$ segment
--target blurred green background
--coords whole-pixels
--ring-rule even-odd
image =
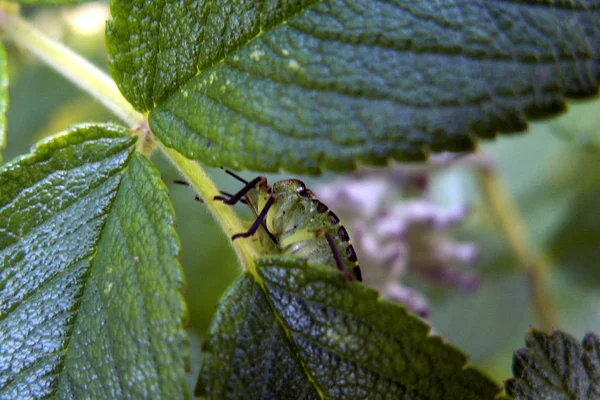
[[[495,141],[482,144],[482,151],[494,160],[502,178],[523,213],[533,244],[549,258],[551,265],[551,295],[558,313],[560,328],[580,338],[587,331],[600,332],[600,158],[600,101],[570,103],[570,112],[552,120],[534,123],[527,134],[502,137]],[[468,169],[462,168],[436,176],[436,197],[443,203],[459,202],[472,205],[473,213],[467,224],[456,233],[460,239],[477,243],[483,253],[476,270],[482,284],[477,292],[469,294],[446,291],[437,293],[429,290],[432,311],[430,320],[435,331],[470,354],[471,362],[482,367],[500,381],[509,376],[513,350],[524,345],[523,339],[526,327],[539,324],[531,309],[526,277],[481,198],[476,181]],[[158,153],[153,157],[169,189],[178,219],[178,231],[182,245],[181,258],[187,280],[186,296],[189,308],[192,357],[190,381],[194,381],[198,366],[200,338],[207,330],[221,294],[240,272],[226,238],[190,190],[171,183],[179,176]],[[29,55],[8,46],[10,81],[8,124],[8,148],[2,151],[5,162],[28,152],[31,145],[43,137],[63,130],[74,123],[118,121],[96,101]],[[104,21],[108,16],[107,3],[88,3],[77,7],[45,8],[24,8],[25,15],[47,34],[56,38],[105,70]],[[220,188],[233,191],[237,183],[218,170],[209,170]],[[329,176],[304,179],[309,185],[333,178]],[[244,176],[252,177],[255,173],[245,171]]]

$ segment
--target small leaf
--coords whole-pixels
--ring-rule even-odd
[[[599,338],[593,334],[585,335],[582,345],[571,336],[560,331],[555,331],[551,336],[531,328],[526,336],[526,342],[527,348],[515,351],[513,362],[513,373],[515,377],[506,382],[506,392],[518,399],[576,399],[580,400],[600,398],[600,347]]]
[[[185,391],[185,334],[181,325],[184,307],[179,290],[182,284],[181,270],[176,260],[179,245],[173,229],[173,212],[159,174],[143,156],[134,154],[136,140],[124,128],[108,125],[82,125],[39,144],[33,152],[0,169],[0,398],[147,398],[152,397],[181,398]]]
[[[339,272],[331,267],[307,264],[304,260],[290,256],[274,256],[260,258],[257,265],[258,279],[248,271],[230,288],[221,303],[207,340],[196,392],[209,398],[376,398],[493,399],[500,387],[476,370],[465,366],[467,357],[438,337],[428,336],[429,326],[396,304],[380,300],[376,291],[361,284],[347,282]]]
[[[6,147],[6,123],[6,114],[8,107],[8,70],[6,52],[4,46],[0,41],[0,151]],[[2,161],[2,156],[0,152],[0,164]]]
[[[498,132],[511,132],[526,129],[526,117],[539,117],[565,110],[564,96],[578,97],[595,95],[598,90],[598,62],[600,58],[600,9],[590,0],[576,2],[456,1],[353,0],[203,1],[184,2],[112,0],[107,36],[111,72],[125,97],[140,110],[150,110],[149,118],[152,130],[162,142],[189,157],[208,164],[273,171],[281,167],[291,171],[316,173],[323,169],[350,170],[356,163],[381,164],[388,158],[403,160],[422,159],[429,150],[472,150],[474,137],[492,137]]]

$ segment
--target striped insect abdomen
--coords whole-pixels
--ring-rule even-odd
[[[304,258],[311,262],[331,265],[337,268],[336,252],[347,273],[360,281],[362,278],[356,255],[347,233],[337,216],[318,200],[314,194],[299,181],[295,181],[291,183],[287,182],[283,190],[278,186],[279,182],[274,185],[273,192],[278,196],[276,210],[273,214],[270,222],[271,232],[277,239],[281,253],[292,254]],[[300,190],[290,190],[290,186],[299,182]],[[333,240],[333,244],[328,242]]]

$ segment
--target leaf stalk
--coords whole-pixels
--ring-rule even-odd
[[[547,259],[536,251],[531,241],[519,210],[496,171],[494,167],[481,167],[476,170],[479,185],[491,212],[497,221],[505,237],[518,260],[525,270],[528,276],[533,303],[533,309],[539,320],[541,327],[544,331],[549,332],[558,327],[553,305],[549,293],[547,281],[548,280],[549,264]]]
[[[93,64],[62,44],[50,38],[15,13],[5,12],[0,20],[0,28],[4,38],[13,42],[16,46],[27,50],[82,89],[97,99],[112,112],[132,128],[141,124],[147,119],[144,115],[135,110],[131,104],[122,96],[113,80]]]
[[[234,234],[246,231],[247,227],[243,225],[232,207],[220,201],[213,201],[214,196],[220,196],[220,192],[210,178],[197,162],[187,159],[179,153],[174,150],[160,145],[161,149],[169,160],[178,170],[185,179],[197,192],[204,201],[205,205],[218,222],[225,233],[230,237]],[[235,250],[241,265],[248,270],[255,271],[255,260],[262,255],[258,245],[254,240],[250,238],[241,240],[230,241]]]
[[[214,201],[213,197],[219,195],[219,191],[206,173],[199,164],[184,157],[176,151],[165,147],[155,140],[148,125],[147,116],[139,112],[125,99],[112,79],[97,67],[62,44],[48,37],[15,13],[5,11],[0,6],[0,30],[5,38],[30,52],[49,66],[98,100],[119,118],[127,124],[134,134],[139,137],[138,152],[149,156],[158,143],[158,147],[205,201],[207,207],[226,234],[230,235],[247,230],[231,207]],[[262,255],[253,240],[239,240],[232,244],[240,262],[246,269],[255,269],[255,259]]]

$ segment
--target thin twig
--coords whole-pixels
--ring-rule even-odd
[[[146,120],[145,116],[137,111],[133,107],[122,95],[113,80],[93,64],[62,44],[48,37],[28,22],[24,20],[17,14],[4,12],[0,21],[0,29],[3,33],[3,37],[11,41],[18,47],[24,48],[82,89],[93,96],[117,116],[132,128],[139,126]]]
[[[17,15],[18,8],[8,10],[0,7],[0,30],[6,38],[12,41],[18,46],[29,51],[56,71],[96,98],[118,117],[126,123],[139,138],[137,151],[149,155],[156,146],[160,149],[204,200],[207,207],[228,236],[247,230],[231,207],[219,202],[214,202],[213,197],[220,194],[215,185],[197,162],[187,159],[177,152],[167,148],[156,142],[150,130],[146,116],[136,111],[122,95],[112,79],[95,66],[60,43],[48,37]],[[261,254],[254,240],[238,240],[232,245],[242,266],[248,269],[254,269],[255,259]]]
[[[491,212],[499,223],[504,235],[519,261],[524,267],[529,279],[534,310],[539,319],[542,329],[548,332],[557,327],[555,316],[547,285],[549,266],[546,258],[541,255],[533,246],[518,208],[494,168],[482,166],[478,170],[477,176],[481,190],[485,197]]]

